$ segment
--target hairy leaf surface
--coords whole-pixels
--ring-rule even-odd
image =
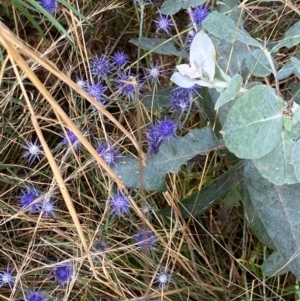
[[[138,159],[132,156],[127,156],[119,160],[117,166],[112,168],[127,187],[144,188],[148,190],[161,191],[166,190],[165,179],[166,174],[169,172],[177,173],[179,170],[181,165],[193,157],[198,154],[206,154],[211,150],[219,148],[221,145],[219,141],[214,134],[210,127],[205,127],[205,128],[193,130],[183,137],[170,138],[170,141],[165,141],[156,155],[148,156],[146,162],[147,166],[143,168],[143,179],[140,175],[141,169]]]
[[[250,159],[259,158],[265,155],[274,149],[280,140],[283,121],[283,117],[281,112],[281,108],[283,105],[283,100],[276,95],[274,89],[264,85],[256,86],[236,100],[229,112],[227,120],[222,132],[227,146],[237,157]]]

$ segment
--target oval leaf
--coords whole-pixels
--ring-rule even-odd
[[[278,252],[280,253],[283,259],[281,263],[281,267],[288,264],[291,271],[300,279],[300,258],[299,254],[300,246],[300,233],[299,229],[300,225],[299,213],[300,211],[300,201],[296,201],[300,199],[300,184],[285,185],[279,186],[273,184],[261,177],[259,173],[252,162],[248,160],[244,170],[244,179],[251,198],[251,201],[257,212],[258,216],[265,226],[268,234],[274,243]]]
[[[169,172],[177,173],[179,170],[181,165],[193,157],[198,154],[207,154],[210,150],[219,148],[221,145],[210,127],[203,127],[205,128],[193,130],[183,137],[175,137],[170,139],[170,141],[165,141],[160,148],[159,152],[155,155],[151,156],[147,156],[146,165],[143,169],[143,177],[144,183],[141,183],[139,160],[132,156],[125,156],[119,159],[117,166],[111,167],[127,187],[141,188],[156,191],[162,191],[166,190],[165,179],[166,174]]]
[[[289,184],[293,184],[298,182],[294,172],[294,167],[291,163],[292,159],[292,151],[295,145],[294,139],[300,132],[300,125],[298,124],[292,127],[291,132],[284,128],[283,129],[280,140],[276,147],[272,151],[266,155],[254,161],[255,165],[262,176],[267,179],[272,183],[278,185]]]
[[[251,159],[259,158],[267,154],[275,148],[279,141],[281,136],[283,117],[280,109],[283,105],[283,101],[280,97],[276,96],[274,89],[264,85],[260,85],[253,88],[238,99],[236,101],[229,112],[227,121],[222,132],[227,146],[237,157]]]
[[[227,89],[222,93],[221,94],[217,101],[215,105],[215,110],[219,109],[221,106],[230,101],[233,100],[240,90],[240,89],[242,85],[242,77],[238,74],[236,74],[231,80],[228,85]]]

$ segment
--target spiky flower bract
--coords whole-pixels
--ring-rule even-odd
[[[171,92],[170,97],[170,103],[173,108],[178,111],[183,111],[187,109],[188,109],[191,99],[188,89],[182,88],[178,89],[175,89]]]
[[[55,202],[56,201],[54,201],[50,198],[44,198],[42,206],[42,209],[41,209],[43,213],[44,213],[46,217],[52,216],[53,218],[54,214],[54,210],[55,206],[54,207]]]
[[[170,31],[169,31],[172,25],[173,25],[171,21],[168,16],[163,16],[160,11],[158,11],[159,15],[159,18],[153,22],[157,23],[156,24],[157,28],[156,33],[160,31],[163,31],[167,33],[167,35],[170,35]]]
[[[101,157],[108,165],[112,165],[112,164],[116,166],[116,159],[119,157],[121,157],[121,155],[119,155],[118,151],[111,146],[109,142],[105,141],[102,143],[98,142],[97,148],[96,150],[97,152]]]
[[[51,14],[55,12],[57,7],[57,1],[55,0],[40,0],[39,3],[42,7],[50,13],[51,13]]]
[[[158,121],[158,125],[156,127],[157,134],[159,138],[159,140],[168,140],[172,137],[175,137],[176,133],[176,131],[178,127],[177,123],[174,120],[168,119],[165,115],[164,118],[165,119]]]
[[[88,86],[88,82],[85,80],[79,77],[77,77],[76,80],[76,84],[83,89],[86,90]]]
[[[61,140],[60,145],[66,146],[68,147],[72,145],[73,146],[75,150],[77,150],[79,142],[78,138],[77,137],[71,130],[67,129],[66,131],[61,133],[61,134],[63,137],[62,142]]]
[[[115,81],[117,82],[117,87],[116,85],[117,91],[118,91],[124,96],[126,96],[129,100],[133,101],[134,100],[135,92],[135,85],[137,85],[138,90],[139,88],[139,82],[136,76],[131,75],[130,71],[126,72],[122,72],[121,74],[119,74]]]
[[[209,14],[208,10],[206,6],[197,6],[199,7],[195,7],[193,11],[191,13],[191,17],[194,23],[196,23],[196,25],[200,25],[205,19],[208,15]]]
[[[160,83],[159,81],[159,77],[161,74],[161,67],[160,67],[157,62],[155,65],[151,65],[150,63],[150,68],[145,68],[146,71],[147,69],[147,76],[145,78],[152,81],[152,83],[156,83],[154,82]]]
[[[111,71],[111,65],[109,60],[106,55],[102,55],[101,57],[96,56],[94,59],[92,59],[90,64],[91,68],[91,73],[99,78],[107,77]]]
[[[103,98],[104,100],[105,96],[104,92],[106,89],[107,88],[99,83],[92,83],[91,85],[87,84],[86,89],[87,93],[92,97],[96,99],[101,105],[104,105]]]
[[[151,250],[155,244],[156,240],[156,237],[153,232],[148,229],[141,229],[137,235],[135,235],[135,239],[138,244],[140,250]]]
[[[153,283],[157,283],[159,284],[159,288],[165,288],[170,281],[172,274],[171,274],[167,272],[162,272],[158,274],[155,282]]]
[[[15,282],[15,276],[13,276],[13,270],[10,270],[8,264],[6,271],[0,272],[0,287],[8,285],[11,289]]]
[[[28,294],[27,299],[26,297],[25,301],[47,301],[47,299],[41,292],[37,291],[38,292],[34,291],[30,291]]]
[[[41,194],[35,187],[28,187],[26,191],[21,191],[24,193],[20,196],[19,197],[20,205],[22,209],[29,209],[29,212],[30,214],[35,213],[39,213],[41,210],[42,206],[40,201],[37,201],[37,199],[41,198],[42,195]]]
[[[60,286],[63,286],[71,280],[73,273],[73,265],[71,264],[63,264],[55,268],[54,273],[55,279],[59,282]]]
[[[123,194],[118,190],[116,194],[112,195],[109,201],[109,202],[111,206],[111,212],[114,216],[115,215],[121,216],[123,214],[129,214],[130,205],[129,198]]]
[[[32,162],[37,159],[39,162],[40,160],[40,156],[42,152],[41,150],[41,146],[37,138],[34,142],[25,141],[26,145],[24,147],[26,150],[23,155],[22,157],[28,157],[28,163],[30,164],[34,163]]]
[[[125,51],[118,51],[112,56],[114,65],[116,65],[118,67],[123,67],[127,62],[128,64],[128,56],[123,52]]]
[[[148,153],[149,155],[153,155],[157,154],[162,143],[162,141],[158,135],[156,127],[153,125],[151,125],[148,130],[148,135],[147,139],[148,147]]]

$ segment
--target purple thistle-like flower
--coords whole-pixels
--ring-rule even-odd
[[[76,80],[76,84],[83,89],[86,90],[88,86],[88,82],[85,80],[79,77],[77,77]]]
[[[129,198],[123,194],[119,191],[117,191],[117,193],[111,197],[109,201],[111,205],[112,210],[111,211],[113,215],[117,215],[120,216],[123,214],[129,214],[129,210],[130,206]]]
[[[173,90],[170,95],[170,103],[173,108],[178,111],[183,111],[187,109],[188,109],[189,106],[191,101],[191,96],[187,88],[179,88]]]
[[[31,290],[28,294],[27,299],[26,297],[25,301],[47,301],[47,299],[41,292],[37,291],[38,292],[32,291]]]
[[[195,8],[191,13],[191,17],[194,23],[196,23],[196,25],[200,25],[208,15],[209,14],[208,10],[206,6],[198,6],[200,7],[195,7]]]
[[[148,230],[141,229],[137,235],[135,235],[135,239],[138,244],[139,248],[142,250],[149,250],[154,246],[156,241],[156,237],[152,231]]]
[[[153,155],[157,154],[162,143],[162,141],[159,136],[157,130],[157,128],[153,125],[151,125],[148,130],[147,142],[148,144],[148,153],[149,155]]]
[[[123,67],[127,62],[128,64],[128,56],[123,52],[125,51],[119,51],[115,53],[112,57],[113,59],[113,63],[118,67]]]
[[[55,201],[51,200],[51,198],[44,198],[42,206],[42,209],[41,209],[43,213],[44,213],[46,217],[52,216],[52,218],[55,214],[54,213],[55,205],[54,207]]]
[[[119,155],[118,151],[111,146],[109,142],[106,141],[102,143],[98,142],[98,145],[96,150],[97,152],[101,157],[108,165],[112,165],[112,164],[116,166],[116,159],[122,156],[120,155]]]
[[[20,196],[19,197],[20,205],[22,209],[29,209],[29,213],[31,214],[33,213],[40,212],[42,207],[41,204],[41,202],[36,202],[37,199],[41,198],[42,195],[41,194],[35,187],[30,187],[32,188],[27,188],[27,190],[25,191],[21,191],[24,193]]]
[[[56,267],[54,271],[54,275],[57,281],[59,282],[60,286],[63,286],[71,280],[73,273],[73,265],[71,264],[63,264],[63,265]]]
[[[139,88],[139,84],[138,79],[134,76],[130,74],[130,70],[129,72],[122,72],[122,73],[118,75],[117,79],[115,80],[118,84],[116,87],[119,92],[124,96],[127,96],[128,99],[132,101],[134,100],[135,92],[135,86],[133,85],[137,84],[138,89]],[[135,81],[133,80],[134,78],[135,80]],[[135,82],[136,80],[136,84]]]
[[[161,67],[160,67],[157,62],[154,66],[150,64],[150,68],[145,68],[146,71],[147,69],[147,76],[145,78],[152,81],[152,83],[156,83],[154,82],[160,83],[159,81],[159,77],[161,74]]]
[[[158,125],[156,127],[157,134],[160,140],[164,141],[162,140],[168,139],[168,141],[171,137],[175,137],[176,133],[176,131],[178,127],[177,123],[173,120],[167,119],[165,115],[164,118],[164,119],[160,121],[158,121]]]
[[[162,272],[158,274],[155,282],[153,283],[157,283],[159,284],[159,288],[163,288],[167,286],[167,285],[170,281],[172,274],[171,274],[167,272]]]
[[[90,65],[91,65],[91,73],[99,78],[106,77],[111,71],[111,65],[109,60],[106,55],[102,55],[101,57],[96,56],[93,60],[92,58]]]
[[[32,164],[35,159],[38,159],[36,160],[40,161],[40,156],[42,152],[41,149],[41,145],[38,140],[37,138],[34,142],[25,141],[26,145],[26,146],[23,147],[26,149],[22,157],[28,157],[29,165]]]
[[[40,3],[39,4],[46,10],[50,13],[54,13],[57,7],[57,1],[55,0],[42,0],[38,2]]]
[[[13,276],[13,271],[15,270],[10,270],[8,264],[6,271],[0,272],[0,287],[7,285],[12,289],[13,284],[14,286],[15,280],[15,276]]]
[[[63,132],[61,134],[63,137],[62,142],[61,140],[60,145],[67,146],[67,147],[71,145],[73,146],[76,151],[79,143],[79,141],[77,137],[71,130],[67,129],[66,132],[67,133]]]
[[[169,31],[171,26],[173,25],[171,21],[168,16],[163,16],[160,11],[158,11],[159,15],[159,18],[153,22],[157,23],[156,24],[157,28],[156,33],[160,31],[164,31],[168,34],[166,35],[170,35],[170,33]]]
[[[106,89],[106,87],[101,85],[100,83],[92,83],[91,85],[87,84],[86,90],[89,95],[94,98],[102,105],[103,105],[102,101],[105,96],[104,92]]]

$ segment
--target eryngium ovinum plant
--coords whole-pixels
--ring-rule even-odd
[[[184,217],[200,215],[234,187],[240,191],[244,203],[245,215],[254,231],[263,243],[275,251],[267,258],[262,266],[262,271],[265,276],[275,275],[291,271],[300,278],[300,233],[299,229],[300,191],[300,109],[296,92],[293,99],[285,99],[280,90],[280,81],[290,76],[293,72],[300,79],[300,66],[299,53],[288,60],[279,71],[275,56],[283,47],[290,48],[300,43],[300,20],[286,31],[282,41],[265,43],[252,37],[241,25],[235,14],[228,15],[213,10],[205,19],[193,37],[190,47],[188,63],[175,66],[177,70],[171,77],[171,81],[180,88],[189,89],[202,86],[202,107],[209,119],[209,125],[200,129],[193,130],[183,137],[172,137],[161,144],[159,150],[147,158],[147,165],[144,169],[144,187],[151,190],[165,190],[164,177],[167,172],[177,172],[181,164],[197,154],[206,154],[214,148],[237,160],[235,165],[228,171],[209,185],[181,201],[180,206]],[[114,171],[122,177],[125,184],[132,187],[140,187],[139,177],[135,176],[138,164],[133,157],[125,157],[127,164]],[[274,87],[250,79],[264,77],[274,75]],[[163,13],[175,14],[174,7],[166,5],[162,8]],[[160,213],[164,215],[170,215],[172,209],[168,208]],[[146,46],[150,39],[141,39],[140,44]]]

